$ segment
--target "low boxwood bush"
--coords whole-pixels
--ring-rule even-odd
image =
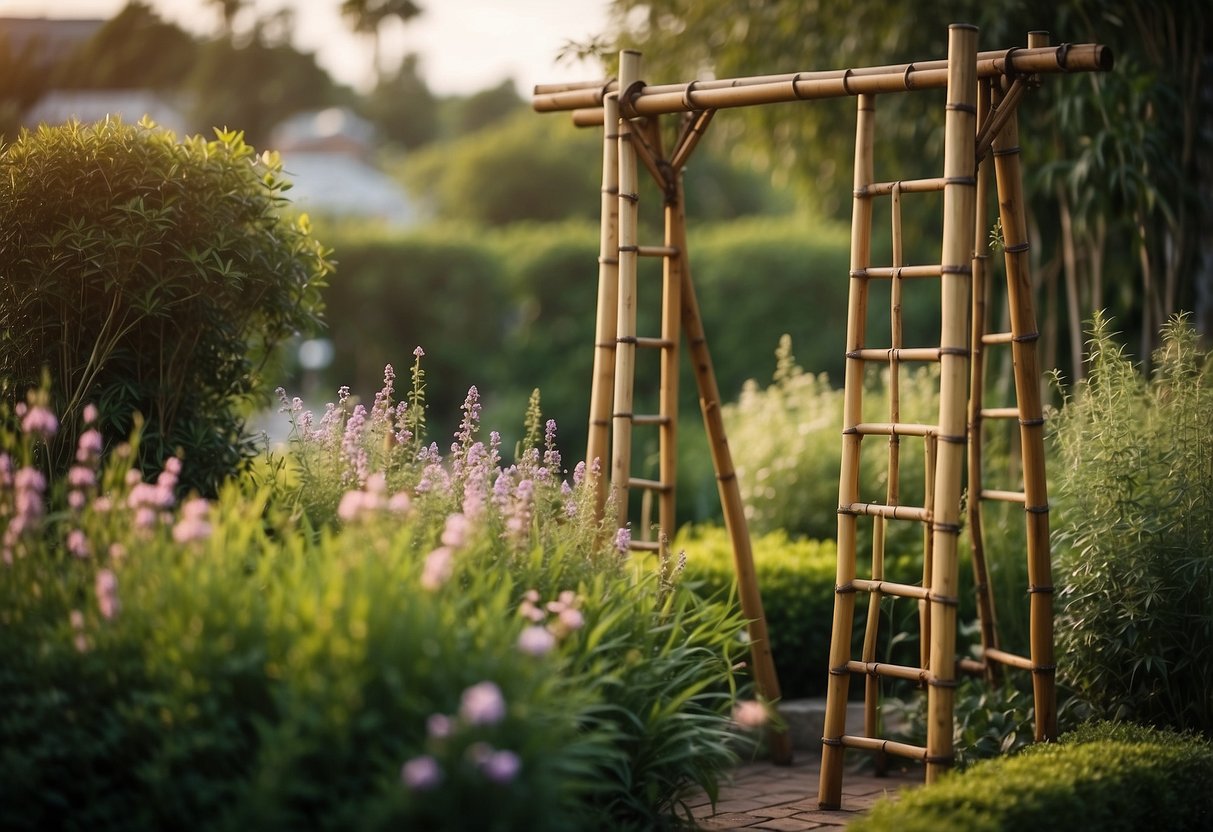
[[[7,829],[515,829],[662,828],[681,811],[678,796],[695,787],[714,795],[717,779],[738,759],[731,711],[745,683],[733,670],[744,654],[742,619],[728,604],[692,593],[675,574],[623,556],[612,530],[593,519],[594,493],[581,467],[566,475],[553,444],[554,425],[538,426],[538,442],[507,465],[495,436],[480,441],[478,400],[471,390],[448,455],[426,439],[419,362],[404,401],[396,401],[390,381],[368,408],[344,397],[317,420],[285,401],[296,431],[288,457],[224,488],[215,501],[173,497],[184,463],[172,457],[152,482],[129,470],[138,448],[120,445],[102,463],[94,410],[87,407],[74,465],[67,476],[47,479],[34,465],[40,445],[58,429],[44,393],[34,393],[19,412],[0,413],[0,653],[0,827]]]
[[[1063,735],[1057,743],[1032,746],[1013,756],[984,761],[962,772],[951,774],[935,784],[903,793],[896,801],[880,801],[868,816],[850,826],[858,832],[893,830],[900,832],[996,832],[1000,830],[1065,830],[1069,832],[1156,829],[1199,831],[1213,828],[1213,743],[1196,736],[1115,723],[1096,723]]]
[[[183,140],[149,123],[130,125],[113,120],[86,126],[74,123],[24,132],[0,151],[0,392],[11,408],[50,371],[55,412],[76,434],[85,402],[100,408],[98,427],[109,445],[129,435],[137,412],[143,417],[139,464],[150,472],[167,456],[180,450],[190,462],[181,484],[209,494],[254,451],[242,418],[259,383],[257,375],[275,344],[318,323],[320,288],[331,264],[303,218],[290,222],[279,213],[287,186],[275,155],[257,155],[238,133],[220,131],[211,142],[197,136]],[[72,461],[71,444],[52,439],[45,447],[53,470],[62,474]]]

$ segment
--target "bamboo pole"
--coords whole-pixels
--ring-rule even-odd
[[[663,288],[661,336],[664,345],[661,351],[659,407],[661,422],[659,426],[659,478],[663,486],[659,499],[660,539],[672,538],[676,529],[675,504],[677,473],[678,387],[680,367],[679,354],[681,331],[683,244],[685,237],[685,214],[676,194],[667,189],[664,210],[665,229],[664,244],[679,253],[663,258]]]
[[[981,157],[979,147],[977,180],[970,343],[969,453],[968,458],[968,520],[978,617],[983,657],[986,650],[999,647],[995,612],[985,552],[982,518],[983,462],[984,435],[982,421],[985,363],[983,338],[986,328],[989,287],[987,268],[990,256],[987,229],[987,207],[989,191],[989,161]],[[979,136],[987,126],[991,108],[991,81],[984,79],[979,83],[977,110]],[[999,672],[995,662],[985,662],[985,676],[992,683]]]
[[[933,516],[934,564],[931,586],[931,673],[928,684],[927,784],[935,781],[952,764],[958,581],[957,544],[965,442],[968,373],[969,299],[975,207],[976,40],[976,27],[955,23],[949,27],[947,109],[945,118],[944,209],[941,291],[941,369],[938,448]]]
[[[862,189],[874,180],[873,147],[875,124],[875,101],[873,96],[862,95],[857,98],[856,142],[854,176],[853,212],[850,260],[851,277],[848,303],[842,453],[838,498],[840,508],[858,502],[859,458],[861,435],[853,428],[862,422],[862,395],[865,363],[853,354],[864,347],[868,296],[868,280],[865,271],[870,266],[871,246],[872,202],[862,194]],[[850,674],[848,668],[855,601],[856,545],[857,516],[841,510],[838,515],[837,558],[834,607],[829,658],[827,697],[824,721],[818,803],[821,809],[840,809],[846,713]]]
[[[876,67],[802,72],[644,87],[623,106],[624,116],[651,115],[857,95],[907,91],[946,87],[948,79],[947,60],[931,61]],[[981,53],[977,58],[976,69],[977,77],[1087,71],[1110,71],[1115,63],[1112,51],[1104,45],[1087,43],[1028,49],[1016,48]],[[628,89],[629,83],[595,81],[560,91],[548,91],[547,86],[537,87],[531,103],[540,113],[600,107],[606,93],[613,89]]]
[[[720,395],[692,280],[685,233],[684,196],[682,177],[680,169],[675,171],[673,187],[679,214],[677,246],[682,253],[682,327],[686,335],[689,355],[696,380],[700,405],[716,477],[725,526],[732,542],[734,570],[737,580],[739,600],[743,615],[747,619],[754,678],[759,695],[768,702],[778,701],[782,695],[770,646],[769,634],[754,563],[752,547],[742,499],[723,421]],[[768,730],[767,739],[773,763],[784,765],[792,763],[792,749],[787,731],[772,729]]]
[[[618,105],[615,96],[608,96],[604,103],[606,114],[603,147],[599,264],[595,341],[588,436],[585,460],[595,478],[598,516],[603,516],[606,494],[607,473],[604,469],[608,466],[616,353],[616,334],[618,291]]]
[[[632,123],[624,116],[619,120],[618,149],[618,294],[616,328],[616,349],[612,425],[612,459],[610,485],[612,497],[615,502],[617,527],[627,526],[629,481],[631,470],[632,433],[634,411],[634,383],[636,344],[638,235],[638,204],[637,140]],[[639,76],[640,53],[624,49],[620,54],[620,73],[624,91],[628,90]],[[624,109],[621,102],[621,117]]]
[[[1019,161],[1018,117],[1012,116],[994,139],[993,150],[1000,214],[1004,237],[1004,252],[1011,323],[1015,389],[1019,412],[1021,451],[1023,458],[1030,610],[1030,649],[1036,717],[1035,741],[1053,740],[1057,735],[1057,723],[1053,637],[1053,592],[1049,537],[1048,502],[1044,449],[1044,423],[1036,349],[1038,338],[1029,265],[1027,227]],[[1033,33],[1028,37],[1031,46],[1048,39],[1046,33]]]

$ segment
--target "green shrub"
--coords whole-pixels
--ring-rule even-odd
[[[730,710],[739,694],[740,616],[726,603],[702,600],[673,576],[619,556],[612,531],[595,522],[582,468],[566,484],[549,435],[510,466],[501,463],[495,438],[480,442],[477,399],[471,393],[449,457],[418,441],[423,380],[418,364],[403,409],[388,390],[368,408],[343,402],[316,424],[287,401],[297,432],[292,457],[263,469],[261,483],[230,483],[213,503],[195,498],[175,509],[172,491],[181,463],[172,460],[153,485],[127,473],[132,451],[120,447],[102,467],[89,432],[78,444],[81,461],[65,479],[39,480],[30,464],[46,423],[45,401],[37,395],[0,439],[0,514],[6,566],[0,569],[0,826],[5,828],[242,829],[348,828],[501,829],[660,828],[678,811],[677,796],[694,786],[714,794],[716,781],[737,759]],[[338,494],[337,517],[311,523],[300,490]]]
[[[1199,349],[1195,332],[1185,319],[1175,319],[1165,327],[1152,378],[1146,379],[1115,344],[1106,319],[1097,315],[1092,328],[1090,377],[1066,404],[1057,421],[1056,438],[1063,462],[1055,476],[1060,604],[1058,647],[1060,677],[1100,715],[1213,734],[1213,433],[1209,432],[1213,410],[1213,362]]]
[[[894,830],[901,832],[944,832],[951,829],[978,832],[1026,829],[1084,831],[1156,829],[1206,831],[1213,822],[1213,745],[1193,736],[1103,722],[1062,736],[1058,743],[1033,746],[1016,755],[983,762],[963,772],[951,774],[936,784],[903,793],[896,802],[881,800],[868,816],[850,826],[858,832]]]
[[[0,152],[0,385],[11,408],[50,371],[55,381],[54,408],[68,426],[78,427],[85,402],[94,401],[101,410],[100,428],[111,443],[129,435],[136,411],[144,417],[139,462],[149,472],[179,448],[191,462],[182,485],[211,494],[251,451],[240,413],[258,386],[257,372],[277,342],[317,323],[319,288],[330,266],[304,220],[288,224],[277,213],[287,186],[275,155],[256,156],[237,133],[220,132],[213,142],[194,136],[179,143],[172,133],[145,123],[135,126],[109,121],[94,125],[71,124],[25,132]],[[50,446],[52,468],[61,472],[70,464],[72,448],[59,441]]]

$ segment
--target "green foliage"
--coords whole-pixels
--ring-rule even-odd
[[[752,543],[755,564],[771,641],[771,647],[784,699],[824,695],[827,678],[830,632],[828,624],[833,612],[836,551],[831,541],[792,540],[781,530],[753,536]],[[680,531],[671,546],[688,554],[685,579],[710,598],[736,590],[731,539],[723,528],[707,526],[687,526]]]
[[[455,136],[473,133],[483,130],[524,109],[526,105],[519,96],[513,79],[507,78],[497,85],[484,89],[465,98],[458,99],[452,103],[452,129]]]
[[[419,59],[416,54],[407,54],[392,77],[381,77],[365,102],[366,113],[375,125],[383,139],[409,149],[417,148],[433,140],[438,134],[438,101],[429,88],[420,72]]]
[[[10,407],[40,382],[47,367],[56,381],[55,407],[66,424],[77,427],[85,402],[95,401],[101,410],[101,428],[110,442],[130,434],[134,412],[144,415],[140,462],[149,470],[180,448],[192,464],[184,485],[210,494],[247,454],[248,444],[239,413],[257,385],[256,371],[278,341],[317,323],[320,287],[329,268],[325,251],[311,235],[305,219],[289,224],[277,214],[285,184],[276,157],[256,155],[237,133],[221,133],[211,142],[195,136],[178,143],[172,133],[146,124],[135,126],[113,121],[91,126],[72,124],[24,133],[0,155],[0,375]],[[51,466],[66,469],[72,450],[61,442],[49,448]]]
[[[106,22],[96,34],[75,51],[53,72],[52,83],[56,88],[101,90],[139,88],[165,91],[179,88],[188,76],[199,52],[199,43],[180,27],[165,21],[145,2],[132,0],[115,16]]]
[[[0,438],[0,511],[8,564],[0,573],[0,707],[0,824],[6,828],[242,829],[335,828],[516,829],[663,828],[673,822],[677,796],[694,786],[714,794],[718,778],[737,759],[730,710],[738,695],[741,619],[727,603],[703,600],[670,574],[621,557],[593,516],[594,494],[579,470],[566,489],[551,447],[527,449],[515,465],[503,469],[492,442],[481,444],[475,402],[465,407],[463,434],[447,459],[402,440],[387,451],[380,440],[408,414],[386,393],[367,411],[332,416],[333,433],[298,432],[292,452],[273,478],[229,484],[214,503],[194,499],[175,511],[171,498],[143,520],[135,507],[154,486],[127,477],[128,457],[118,453],[85,484],[81,475],[37,487],[26,464],[40,440],[30,411]],[[328,484],[342,487],[341,525],[302,523],[294,493]],[[85,502],[77,511],[57,511],[66,490],[80,491]]]
[[[900,832],[989,832],[1026,829],[1072,830],[1123,830],[1127,832],[1147,828],[1204,831],[1213,823],[1213,794],[1207,787],[1213,775],[1213,744],[1193,736],[1145,729],[1130,725],[1100,723],[1063,736],[1057,744],[1037,745],[1016,756],[987,761],[932,785],[904,793],[896,802],[882,800],[868,816],[850,826],[858,832],[893,830]]]
[[[1213,733],[1213,440],[1209,431],[1213,402],[1211,363],[1186,319],[1173,319],[1164,329],[1152,377],[1144,377],[1116,343],[1107,320],[1098,314],[1091,329],[1091,376],[1067,402],[1056,424],[1056,438],[1063,463],[1057,472],[1054,489],[1058,511],[1057,553],[1061,588],[1058,636],[1061,677],[1101,715]]]

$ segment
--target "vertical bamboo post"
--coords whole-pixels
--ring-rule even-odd
[[[933,510],[934,565],[930,589],[931,627],[930,671],[928,685],[927,783],[935,781],[952,763],[953,710],[956,679],[956,640],[958,593],[957,540],[960,528],[961,477],[966,445],[969,328],[967,324],[974,229],[975,189],[976,54],[977,28],[970,25],[954,24],[949,27],[947,106],[945,119],[944,222],[941,269],[940,407],[935,492]]]
[[[781,692],[771,649],[767,624],[754,564],[752,547],[737,478],[723,422],[720,395],[693,284],[685,234],[684,195],[680,169],[675,171],[675,202],[679,216],[674,226],[679,231],[675,243],[681,253],[682,326],[687,338],[688,350],[697,383],[699,401],[714,467],[725,526],[732,542],[734,567],[742,612],[747,621],[754,678],[759,695],[769,702],[780,700]],[[772,729],[766,734],[773,763],[786,765],[792,762],[792,750],[787,732]]]
[[[615,331],[616,346],[612,424],[611,494],[615,502],[617,527],[627,526],[629,481],[631,473],[632,432],[634,412],[633,400],[637,334],[637,272],[638,244],[637,235],[639,190],[634,128],[627,116],[629,109],[626,102],[620,101],[618,126],[618,239],[617,254],[618,286],[617,317]],[[620,54],[620,95],[626,95],[639,78],[640,52],[624,49]]]
[[[659,476],[662,487],[659,497],[658,519],[660,527],[659,541],[673,537],[676,527],[675,508],[677,464],[678,396],[680,361],[683,253],[680,241],[685,240],[685,214],[675,189],[667,189],[664,212],[665,222],[664,244],[668,248],[676,250],[676,254],[663,258],[663,290],[661,336],[662,342],[660,375]],[[669,175],[680,176],[680,172],[675,171]]]
[[[857,109],[853,212],[850,260],[850,280],[847,323],[842,455],[839,485],[839,502],[835,598],[829,659],[827,697],[824,721],[818,803],[822,809],[840,809],[844,750],[843,744],[850,674],[847,668],[850,655],[855,596],[857,516],[844,508],[858,501],[859,456],[861,436],[855,429],[862,420],[862,395],[865,363],[856,354],[864,346],[868,297],[867,269],[870,264],[871,244],[872,201],[861,191],[874,181],[873,148],[875,121],[875,96],[865,94],[857,96]]]
[[[1057,735],[1057,722],[1053,641],[1053,591],[1049,536],[1048,501],[1043,438],[1044,425],[1036,347],[1039,336],[1036,326],[1028,252],[1029,247],[1019,159],[1017,115],[1013,113],[994,140],[993,151],[1000,212],[1005,244],[1004,252],[1011,323],[1015,390],[1018,403],[1025,498],[1030,609],[1030,649],[1036,717],[1035,741],[1053,740]],[[1047,33],[1030,33],[1029,46],[1047,46]]]
[[[968,519],[978,617],[983,655],[985,649],[999,647],[995,612],[984,545],[984,532],[982,522],[983,447],[984,441],[982,421],[985,363],[983,339],[986,330],[989,287],[987,268],[990,259],[987,225],[987,208],[989,189],[989,162],[983,158],[978,166],[977,177],[970,347],[969,445],[968,466]],[[989,79],[982,79],[978,85],[977,116],[979,131],[990,115],[991,92]],[[993,682],[998,675],[998,663],[986,660],[985,673],[987,680]]]
[[[605,503],[609,447],[616,354],[616,335],[618,288],[618,140],[619,120],[617,96],[609,95],[604,98],[604,124],[598,288],[594,356],[588,437],[585,461],[591,472],[597,471],[595,478],[598,514],[601,518]]]

